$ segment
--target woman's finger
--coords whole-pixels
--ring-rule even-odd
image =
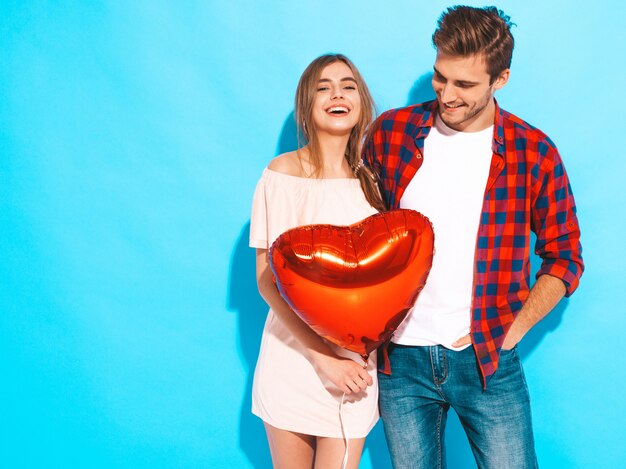
[[[359,375],[364,382],[365,382],[367,386],[369,386],[373,385],[373,379],[369,373],[365,369],[361,368],[359,374]]]

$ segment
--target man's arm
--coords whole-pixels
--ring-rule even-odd
[[[580,244],[580,234],[576,213],[575,205],[568,178],[557,150],[550,143],[546,155],[540,162],[545,175],[541,180],[540,188],[533,204],[533,224],[537,237],[536,251],[543,259],[536,283],[531,289],[528,297],[511,326],[503,344],[503,349],[511,349],[523,338],[526,333],[548,314],[565,295],[571,294],[576,287],[583,269]]]
[[[569,296],[577,287],[584,268],[581,253],[580,236],[574,200],[567,175],[557,151],[551,143],[545,146],[546,153],[540,162],[540,175],[534,187],[532,218],[533,230],[537,235],[536,252],[543,260],[535,285],[531,288],[529,295],[507,333],[502,348],[511,349],[522,339],[527,332],[550,312],[563,296]],[[457,340],[451,345],[458,347],[471,343],[471,337],[468,335]]]
[[[532,229],[536,235],[535,253],[543,259],[537,277],[548,275],[561,279],[566,287],[566,296],[570,296],[577,287],[584,268],[580,238],[580,231],[576,211],[576,207],[568,177],[559,154],[551,142],[547,139],[539,146],[543,148],[543,154],[537,163],[539,169],[537,178],[533,181],[531,207],[531,215]]]
[[[562,280],[549,275],[541,275],[530,290],[529,295],[522,308],[517,315],[508,332],[504,342],[502,348],[506,350],[512,349],[524,336],[527,332],[546,316],[558,303],[566,293],[566,287]]]
[[[558,303],[566,293],[566,289],[565,285],[561,279],[548,275],[542,275],[538,279],[530,291],[527,299],[512,324],[502,345],[502,349],[509,350],[522,340],[526,333],[546,316]],[[460,347],[471,343],[471,337],[469,334],[452,343],[453,347]]]
[[[512,324],[502,345],[502,349],[509,350],[522,340],[526,333],[546,316],[558,303],[565,295],[567,290],[563,281],[556,277],[546,274],[539,277],[534,285],[531,289],[528,297]],[[458,347],[471,343],[471,337],[469,334],[454,342],[452,345]]]

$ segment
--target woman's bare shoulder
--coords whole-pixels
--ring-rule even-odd
[[[297,151],[284,153],[274,158],[268,165],[268,169],[277,172],[293,176],[301,177],[304,175],[301,163],[298,157]]]

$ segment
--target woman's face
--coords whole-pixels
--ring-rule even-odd
[[[359,120],[361,109],[361,101],[355,78],[351,70],[345,63],[339,61],[326,66],[321,73],[314,99],[312,116],[318,133],[324,133],[332,135],[349,135]]]

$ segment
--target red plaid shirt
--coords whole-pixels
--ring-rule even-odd
[[[535,252],[544,260],[537,276],[548,274],[561,279],[566,287],[566,296],[571,295],[578,285],[583,269],[579,229],[574,199],[564,167],[556,147],[546,135],[517,117],[499,108],[496,103],[491,165],[485,192],[476,245],[471,313],[471,336],[485,386],[497,368],[501,347],[511,325],[528,296],[530,287],[530,231],[536,234]],[[398,208],[404,191],[422,163],[425,138],[433,125],[438,102],[432,101],[418,105],[387,111],[377,119],[364,147],[363,162],[379,176],[383,198],[390,209]]]

